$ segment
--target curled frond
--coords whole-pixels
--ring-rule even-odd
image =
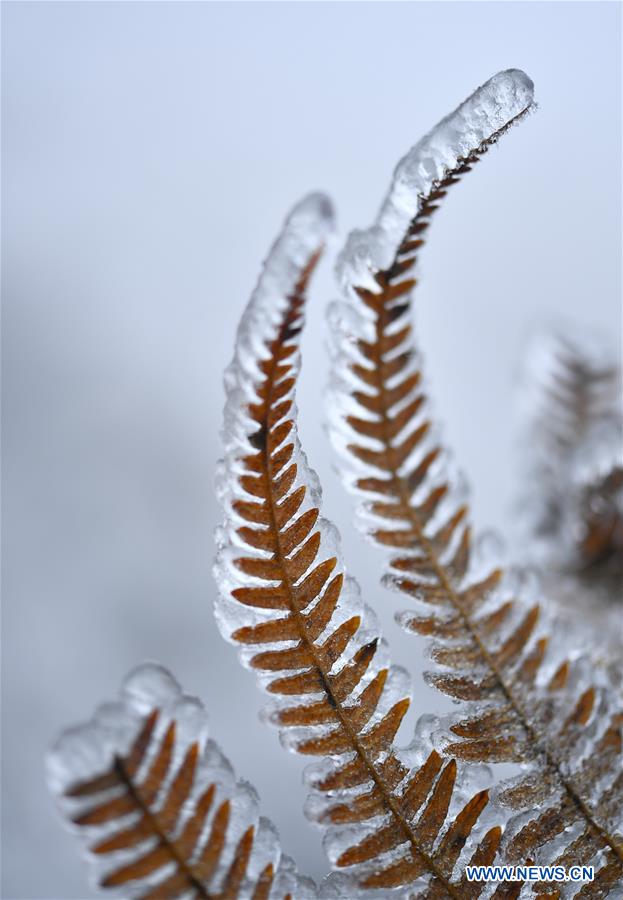
[[[328,222],[327,201],[312,196],[295,209],[271,255],[239,329],[234,360],[226,376],[226,454],[218,480],[226,518],[220,533],[216,572],[222,593],[216,611],[223,634],[240,647],[242,657],[274,700],[267,716],[280,728],[284,744],[296,752],[322,760],[310,770],[311,796],[307,812],[327,829],[326,846],[335,868],[349,871],[347,896],[354,897],[360,889],[385,890],[424,881],[442,897],[463,897],[460,858],[494,859],[500,839],[499,828],[476,841],[472,832],[487,803],[486,789],[467,797],[458,785],[455,761],[445,761],[422,740],[405,753],[395,749],[394,738],[409,705],[407,677],[385,660],[379,634],[370,612],[361,605],[355,583],[344,575],[335,530],[319,516],[320,492],[297,437],[294,392],[300,362],[299,341],[307,282],[320,253]],[[479,886],[472,886],[470,896],[479,896]]]
[[[431,655],[438,667],[428,675],[430,682],[454,699],[469,704],[446,738],[445,753],[466,761],[523,763],[530,769],[499,797],[512,809],[542,809],[533,823],[531,816],[514,841],[506,841],[507,854],[521,861],[545,846],[555,855],[557,838],[579,828],[587,833],[583,856],[612,855],[609,871],[623,875],[621,850],[613,808],[620,808],[620,789],[613,753],[619,727],[612,711],[610,684],[580,665],[570,665],[562,651],[540,628],[541,609],[509,597],[503,571],[485,565],[474,548],[465,505],[455,499],[452,478],[430,421],[411,324],[411,300],[415,262],[433,213],[451,186],[467,172],[510,125],[523,117],[532,106],[532,84],[522,72],[508,71],[495,76],[431,132],[398,164],[389,194],[372,229],[351,235],[337,267],[345,298],[330,311],[330,330],[334,338],[331,421],[333,440],[345,461],[346,482],[360,499],[360,514],[371,540],[387,550],[389,561],[386,583],[412,598],[415,610],[400,617],[406,629],[432,638]]]
[[[185,695],[168,671],[155,664],[144,664],[132,672],[123,684],[120,702],[101,707],[92,721],[64,733],[48,758],[48,781],[70,823],[83,836],[97,886],[112,891],[122,889],[125,896],[147,900],[188,897],[224,900],[272,900],[316,896],[313,882],[298,876],[289,858],[282,857],[274,825],[259,816],[256,795],[248,785],[236,781],[229,763],[208,735],[206,713],[199,700]]]

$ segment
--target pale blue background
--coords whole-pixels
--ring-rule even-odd
[[[219,451],[222,371],[229,359],[236,322],[287,207],[310,188],[328,189],[338,205],[340,234],[372,220],[396,160],[420,135],[499,68],[523,67],[535,81],[540,111],[508,137],[447,200],[423,257],[417,315],[436,404],[448,437],[472,480],[477,524],[507,528],[513,492],[513,389],[526,338],[535,326],[564,317],[620,338],[620,5],[613,3],[196,3],[4,3],[3,8],[4,581],[3,660],[3,897],[66,900],[90,896],[73,840],[60,826],[43,780],[43,753],[62,726],[85,719],[96,702],[113,696],[125,671],[143,658],[157,658],[172,668],[188,690],[206,698],[215,734],[241,774],[255,783],[289,853],[314,877],[326,870],[319,837],[302,818],[301,761],[284,754],[274,733],[257,721],[261,697],[212,622],[212,531],[220,518],[211,483]],[[313,287],[300,396],[302,436],[325,487],[326,511],[343,530],[349,565],[380,612],[397,661],[422,671],[422,645],[399,632],[392,615],[406,603],[377,587],[378,559],[351,530],[350,503],[338,483],[321,425],[320,386],[326,380],[323,311],[334,290],[327,261]],[[414,710],[421,713],[448,707],[417,679]]]

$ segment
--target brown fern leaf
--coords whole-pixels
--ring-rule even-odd
[[[340,882],[343,896],[353,897],[362,889],[389,889],[424,879],[444,897],[461,897],[459,856],[470,851],[493,858],[498,842],[489,834],[474,848],[473,829],[487,803],[487,790],[481,790],[465,803],[455,790],[456,764],[421,746],[405,755],[394,749],[394,738],[409,705],[403,673],[383,661],[378,635],[357,598],[354,585],[340,569],[336,535],[319,516],[319,492],[298,440],[295,425],[294,391],[299,365],[299,342],[306,285],[323,245],[327,214],[327,202],[314,195],[294,210],[275,246],[240,326],[234,362],[226,377],[227,454],[218,480],[227,518],[220,534],[216,573],[222,592],[216,615],[225,637],[243,646],[243,657],[276,701],[269,718],[282,729],[283,741],[297,753],[327,759],[313,770],[310,814],[328,829],[327,852],[337,869],[353,871]]]
[[[455,504],[439,446],[431,438],[410,322],[410,298],[415,282],[411,272],[433,211],[447,191],[531,105],[532,94],[522,73],[509,72],[493,78],[427,136],[398,166],[392,188],[375,226],[367,233],[355,233],[340,260],[340,274],[349,302],[335,307],[330,317],[331,333],[337,335],[332,416],[334,442],[350,462],[346,481],[363,501],[361,509],[369,536],[390,553],[387,583],[412,597],[419,610],[401,617],[407,629],[433,638],[431,656],[440,668],[429,676],[430,682],[455,699],[469,703],[467,716],[453,723],[444,752],[468,762],[519,762],[530,765],[532,773],[502,792],[499,798],[513,809],[535,807],[543,812],[506,844],[506,853],[520,862],[544,845],[555,848],[558,835],[588,829],[592,854],[609,852],[618,863],[616,879],[623,877],[621,849],[608,799],[614,791],[621,809],[613,752],[618,729],[605,676],[597,688],[591,685],[587,667],[569,665],[546,637],[538,635],[539,608],[503,597],[501,570],[485,570],[475,554],[464,506]],[[408,186],[414,191],[412,211],[404,197]]]
[[[258,816],[256,799],[248,787],[235,781],[231,767],[213,742],[207,739],[207,718],[198,700],[183,696],[178,684],[164,668],[148,663],[135,670],[124,682],[121,703],[102,707],[92,722],[64,734],[48,759],[49,782],[71,824],[86,837],[89,857],[101,889],[123,889],[125,895],[146,900],[188,897],[220,900],[316,897],[313,883],[297,875],[287,857],[282,859],[274,827]]]

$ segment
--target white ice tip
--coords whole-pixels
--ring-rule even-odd
[[[328,196],[320,192],[313,192],[301,199],[292,209],[286,219],[278,244],[284,243],[291,249],[296,249],[300,246],[303,253],[307,254],[317,251],[333,231],[335,226],[335,217],[332,202]]]
[[[390,265],[412,219],[417,215],[422,199],[459,164],[495,138],[503,129],[534,105],[534,84],[522,70],[510,69],[498,73],[478,88],[462,103],[431,130],[399,161],[387,196],[373,226],[365,231],[353,232],[338,259],[336,270],[339,282],[346,291],[353,284],[373,290],[378,289],[373,277],[375,270],[384,270]]]
[[[286,292],[296,281],[301,271],[310,261],[314,254],[320,251],[334,229],[335,221],[333,206],[329,197],[318,191],[305,196],[291,210],[285,221],[281,232],[268,255],[258,289],[260,293],[268,286],[267,281],[280,283]]]
[[[534,103],[534,84],[526,73],[518,69],[508,69],[498,73],[482,85],[472,96],[469,100],[480,100],[498,107],[506,123],[528,109]]]
[[[286,220],[286,227],[294,229],[318,228],[322,231],[330,231],[334,226],[334,210],[330,198],[322,192],[312,192],[303,197],[292,209]]]

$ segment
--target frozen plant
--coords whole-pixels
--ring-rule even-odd
[[[433,211],[447,191],[533,104],[533,85],[525,74],[511,69],[492,78],[418,143],[400,163],[375,225],[351,236],[337,266],[344,299],[330,310],[333,351],[332,434],[372,539],[389,550],[388,579],[414,602],[401,621],[409,630],[433,637],[431,682],[466,705],[452,718],[420,717],[409,747],[398,747],[394,739],[410,703],[409,673],[393,665],[375,617],[346,570],[336,529],[321,516],[321,489],[298,438],[295,391],[301,363],[300,344],[308,286],[333,223],[332,205],[323,194],[310,194],[294,208],[271,251],[241,321],[225,381],[224,454],[216,481],[225,519],[217,534],[215,614],[220,628],[271,699],[264,717],[278,728],[285,748],[316,759],[309,771],[308,816],[322,828],[332,872],[317,890],[325,898],[387,897],[466,900],[482,898],[620,896],[623,880],[620,815],[622,778],[617,771],[621,724],[604,671],[550,639],[551,624],[536,605],[508,598],[508,579],[473,549],[465,508],[453,499],[454,479],[432,434],[419,384],[421,376],[410,323],[411,273]],[[228,766],[206,738],[204,713],[161,668],[148,665],[129,678],[120,704],[96,716],[95,724],[64,736],[49,760],[50,782],[73,826],[85,833],[98,884],[107,891],[121,887],[133,897],[302,898],[315,889],[280,854],[274,830],[260,818],[250,789],[236,786]],[[595,881],[579,885],[469,882],[465,866],[530,860],[596,865]],[[512,784],[496,784],[486,762],[521,762],[524,771]]]

